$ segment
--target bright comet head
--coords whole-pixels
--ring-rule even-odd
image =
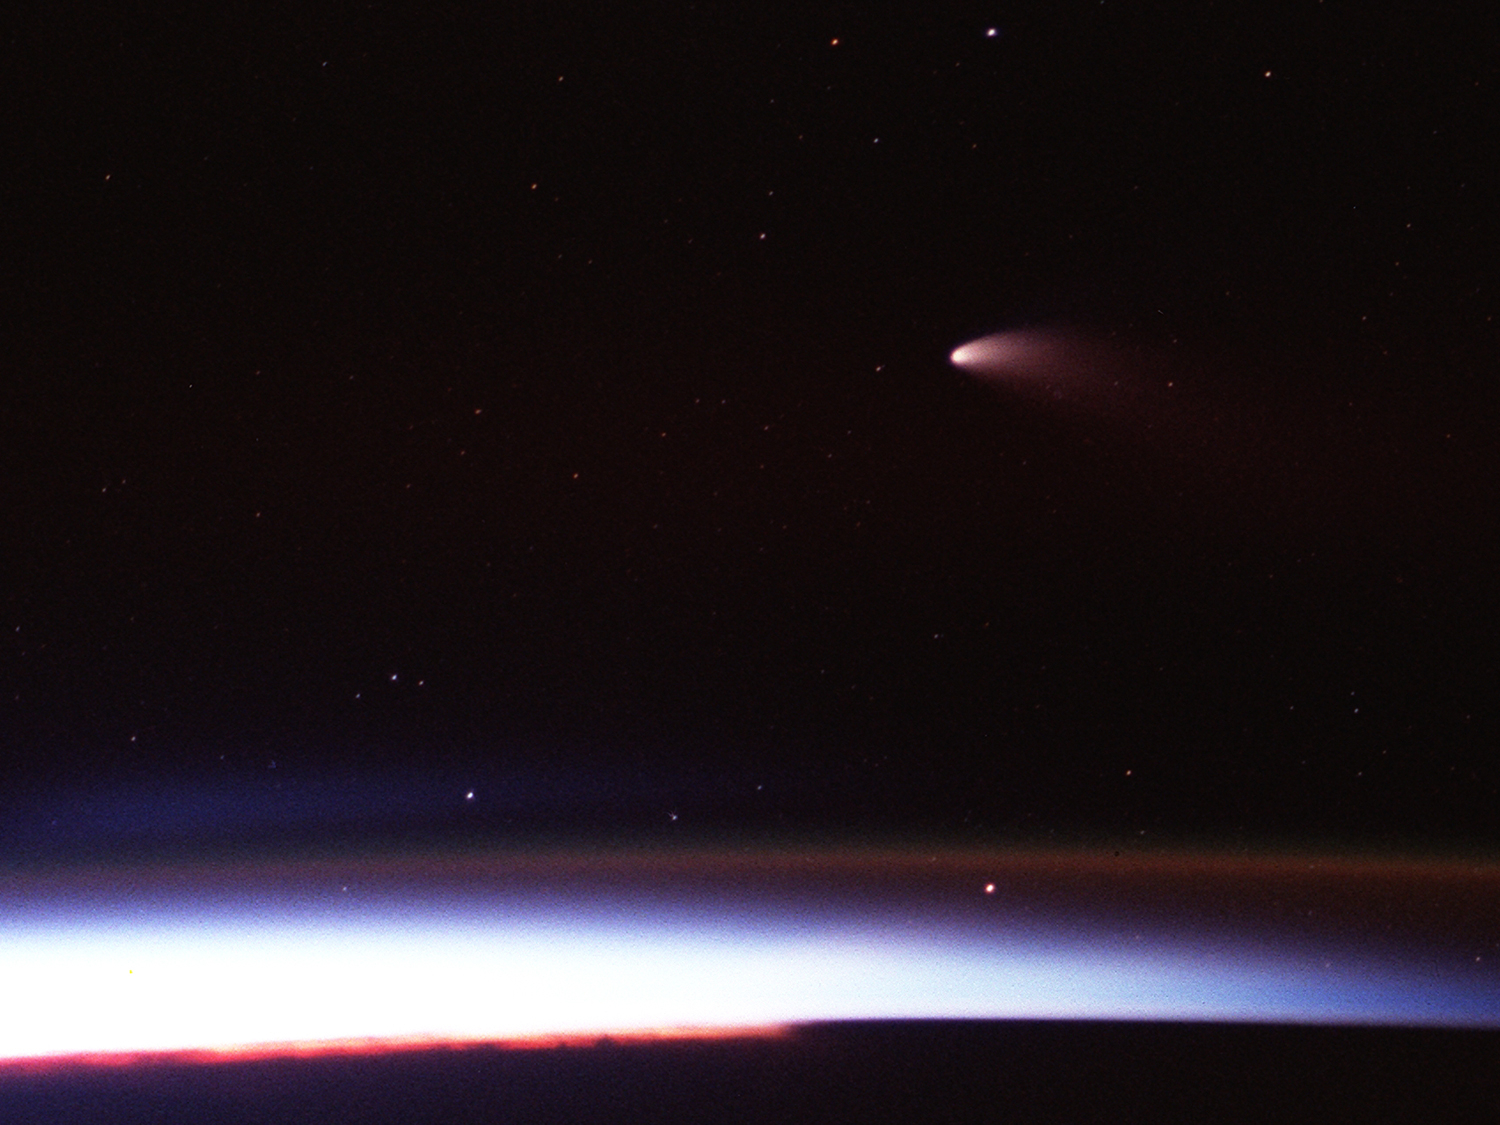
[[[1022,374],[1037,371],[1055,356],[1057,349],[1054,341],[1042,334],[1031,332],[1003,332],[983,336],[959,346],[950,355],[950,362],[959,369],[978,375]]]

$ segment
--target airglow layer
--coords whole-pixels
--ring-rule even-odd
[[[924,1019],[1085,1019],[1500,1026],[1500,980],[1481,960],[1412,940],[1401,946],[1366,941],[1357,908],[1346,908],[1346,925],[1323,930],[1273,918],[1235,926],[1206,922],[1202,904],[1216,895],[1263,894],[1231,870],[1209,878],[1104,868],[1080,877],[1075,860],[1041,867],[1012,858],[804,860],[722,857],[552,865],[494,859],[443,864],[269,867],[218,875],[92,876],[90,880],[11,882],[1,929],[0,1060],[177,1052],[232,1052],[252,1044],[461,1043],[765,1029],[818,1021]]]

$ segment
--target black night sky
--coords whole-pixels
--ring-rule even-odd
[[[124,846],[422,836],[770,835],[1487,850],[1500,843],[1500,600],[1495,593],[1499,411],[1494,29],[1445,5],[578,3],[37,6],[5,30],[0,285],[0,841],[12,860]],[[976,335],[1034,329],[1102,342],[1158,406],[1075,413],[955,370],[948,353]]]

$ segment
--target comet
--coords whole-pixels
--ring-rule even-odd
[[[1298,383],[1224,359],[1166,351],[1122,338],[1055,329],[1026,329],[989,334],[963,343],[949,353],[949,364],[972,380],[990,388],[1019,415],[1047,420],[1099,447],[1137,454],[1147,451],[1180,478],[1224,481],[1238,493],[1264,486],[1268,490],[1262,506],[1317,510],[1317,520],[1338,518],[1351,483],[1357,484],[1366,467],[1396,448],[1389,428],[1365,419],[1366,436],[1353,434],[1345,419],[1350,404],[1319,393],[1308,379]]]
[[[1161,424],[1175,411],[1172,393],[1180,382],[1167,373],[1165,365],[1154,365],[1118,342],[1057,331],[1023,330],[989,334],[962,344],[950,352],[950,364],[967,374],[1012,394],[1101,417],[1129,420],[1149,427]]]
[[[950,359],[953,365],[971,373],[996,376],[1034,372],[1045,365],[1051,356],[1055,356],[1058,347],[1054,341],[1039,333],[1012,332],[987,335],[957,347],[951,354]]]

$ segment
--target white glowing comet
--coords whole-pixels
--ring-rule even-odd
[[[1082,336],[1037,330],[993,333],[962,344],[950,353],[950,363],[967,374],[1023,398],[1047,402],[1066,410],[1114,420],[1142,416],[1142,405],[1160,412],[1161,403],[1145,403],[1142,392],[1150,385],[1123,350]]]
[[[1005,332],[984,336],[959,346],[951,353],[950,360],[954,366],[974,374],[994,376],[1019,375],[1040,370],[1055,362],[1064,346],[1059,339],[1037,332]]]
[[[951,351],[950,362],[961,371],[1023,401],[1040,405],[1088,428],[1091,436],[1110,442],[1152,441],[1200,460],[1235,462],[1256,444],[1256,433],[1233,407],[1204,395],[1204,380],[1191,376],[1176,359],[1130,347],[1119,340],[1059,331],[1030,329],[992,333],[967,342]]]

